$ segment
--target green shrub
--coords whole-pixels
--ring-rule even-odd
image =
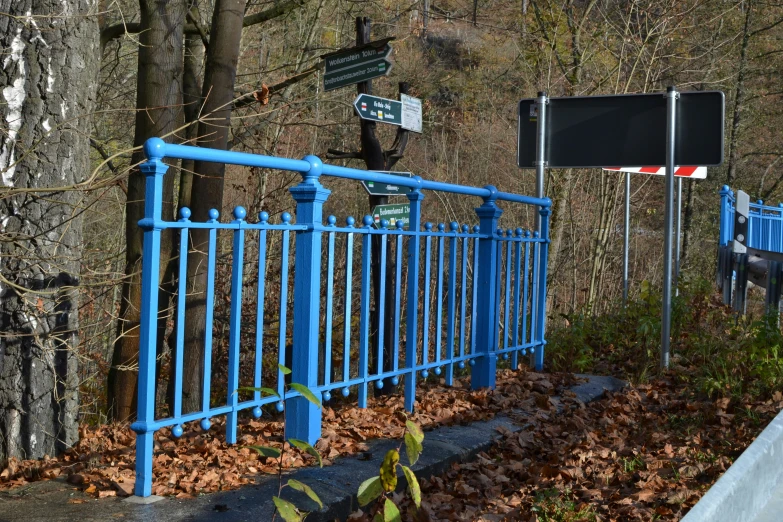
[[[773,314],[754,320],[736,315],[730,308],[722,305],[710,281],[700,278],[681,284],[680,295],[673,299],[672,316],[672,370],[678,378],[695,381],[700,391],[709,396],[741,397],[746,394],[756,397],[767,397],[775,391],[783,389],[783,361],[781,357],[783,337],[778,326],[778,315]],[[547,363],[552,370],[582,373],[612,374],[637,384],[660,374],[659,361],[661,326],[661,293],[652,291],[648,282],[643,282],[639,298],[597,317],[584,312],[561,315],[562,323],[551,329],[548,336]]]

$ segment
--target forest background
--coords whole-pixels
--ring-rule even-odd
[[[684,182],[682,267],[684,280],[712,273],[717,242],[718,190],[724,183],[773,203],[783,199],[780,140],[783,44],[783,4],[757,0],[377,0],[172,1],[0,0],[0,175],[0,457],[41,458],[73,445],[79,424],[131,419],[135,412],[141,237],[137,224],[143,213],[142,143],[157,135],[169,141],[295,158],[311,154],[363,169],[358,120],[353,109],[354,87],[324,92],[320,56],[356,43],[355,17],[372,19],[372,41],[394,36],[391,75],[374,82],[374,94],[397,99],[400,81],[424,104],[424,133],[410,136],[394,167],[432,180],[481,186],[491,183],[503,191],[534,194],[534,172],[516,167],[517,102],[542,90],[553,96],[656,92],[674,84],[681,90],[722,90],[726,95],[726,159],[723,166],[709,169],[708,179]],[[600,314],[618,306],[622,285],[622,175],[591,169],[549,170],[545,194],[553,199],[549,272],[549,314],[555,327],[574,310]],[[265,210],[275,219],[295,207],[286,190],[298,182],[295,176],[274,171],[174,162],[166,177],[164,218],[171,219],[181,206],[191,207],[194,221],[203,221],[213,206],[227,217],[235,205],[244,205],[252,217]],[[633,175],[631,223],[631,296],[639,294],[642,280],[660,286],[663,251],[663,177]],[[444,197],[427,203],[424,219],[435,222],[475,223],[474,200]],[[328,200],[327,213],[360,217],[371,211],[364,190],[347,182],[330,186],[341,197]],[[378,127],[376,133],[391,155],[401,147],[395,129]],[[506,212],[502,225],[534,227],[534,214]],[[161,285],[175,284],[164,258]],[[163,254],[167,257],[174,237],[163,234]],[[164,342],[160,359],[165,366],[168,352]],[[216,332],[226,316],[216,313]]]

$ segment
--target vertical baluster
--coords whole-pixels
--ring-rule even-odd
[[[777,212],[774,217],[773,250],[777,252],[781,252],[781,219],[783,219],[783,203],[779,203]]]
[[[165,142],[155,138],[146,142],[144,148],[148,160],[139,167],[145,177],[146,196],[144,210],[144,219],[138,224],[143,231],[142,288],[142,305],[139,335],[139,369],[137,402],[138,406],[138,420],[130,426],[137,435],[136,446],[136,479],[134,491],[135,495],[145,497],[151,495],[154,430],[148,426],[155,420],[155,390],[157,319],[158,305],[158,281],[160,265],[160,240],[161,230],[155,223],[161,219],[163,184],[163,177],[168,167],[161,161],[165,153]]]
[[[174,419],[182,416],[182,391],[183,371],[185,319],[187,287],[187,268],[189,228],[181,228],[180,233],[179,268],[177,302],[177,319],[176,323],[177,331],[176,337],[175,358],[174,408]],[[189,223],[191,212],[189,208],[183,207],[180,211],[180,223]],[[172,434],[176,437],[180,437],[183,432],[182,427],[178,424],[172,428]]]
[[[446,354],[447,361],[445,382],[447,386],[453,385],[453,367],[455,336],[456,296],[457,254],[458,222],[450,222],[449,251],[449,263],[447,309]]]
[[[478,286],[476,276],[478,267],[479,257],[478,244],[480,240],[477,237],[473,239],[472,289],[471,310],[471,355],[475,356],[476,352],[476,338],[477,308]],[[480,231],[479,225],[474,225],[472,232],[477,235]],[[475,357],[472,357],[471,360],[471,365],[475,365]]]
[[[729,221],[734,219],[730,215],[731,204],[730,197],[730,189],[728,185],[724,185],[719,192],[721,200],[719,230],[720,246],[726,245],[729,243],[731,236],[729,229]]]
[[[538,262],[540,249],[538,239],[539,235],[538,231],[534,231],[532,237],[532,264],[533,266],[531,284],[530,325],[530,341],[532,345],[530,349],[531,354],[536,352],[535,343],[537,338],[536,335],[537,315],[536,298],[538,294],[538,278],[539,264]]]
[[[514,302],[513,315],[514,321],[512,329],[513,346],[517,347],[520,345],[519,334],[520,313],[519,308],[520,303],[521,267],[521,250],[522,228],[516,228],[514,242],[514,285],[513,298]],[[518,366],[518,350],[514,350],[512,357],[512,365],[515,370]]]
[[[352,317],[352,292],[353,270],[353,255],[354,235],[353,231],[346,234],[345,259],[345,291],[344,314],[343,366],[343,381],[346,382],[350,379],[350,352]],[[355,221],[354,217],[348,217],[346,221],[348,227],[353,228]],[[349,387],[344,387],[342,394],[347,397],[349,393]]]
[[[417,365],[418,329],[418,313],[420,258],[421,219],[421,202],[424,196],[418,189],[408,194],[410,204],[409,219],[409,230],[416,233],[409,238],[408,245],[408,256],[406,334],[406,340],[405,365],[409,370],[405,378],[404,405],[406,411],[413,412],[415,403],[417,374],[415,369]],[[402,240],[402,235],[398,240],[398,266],[397,295],[400,295],[400,284]],[[399,318],[396,329],[399,336]],[[396,309],[400,310],[400,305],[398,300]],[[395,349],[398,344],[398,337],[395,343]]]
[[[324,361],[324,374],[323,381],[325,387],[331,384],[332,358],[332,339],[333,317],[334,281],[334,269],[335,231],[328,231],[327,259],[327,271],[326,294],[325,310],[326,314],[325,322]],[[329,227],[334,227],[337,219],[333,216],[328,216],[327,223]],[[331,397],[330,391],[325,391],[323,395],[324,400],[328,401]]]
[[[496,293],[499,289],[497,278],[498,263],[495,230],[498,221],[503,211],[496,205],[497,189],[491,185],[486,187],[490,195],[484,199],[484,204],[474,210],[479,218],[481,238],[477,245],[479,251],[477,269],[474,273],[474,281],[481,289],[476,304],[476,363],[471,372],[471,389],[495,388],[497,355],[497,336],[498,314]]]
[[[766,250],[774,250],[773,242],[772,227],[773,221],[773,217],[771,213],[767,213],[765,221],[767,233],[767,245]]]
[[[226,442],[230,444],[236,444],[238,404],[240,342],[241,324],[244,248],[245,223],[246,211],[242,206],[237,206],[234,210],[235,220],[231,223],[237,227],[234,233],[233,244],[233,252],[231,282],[231,297],[229,323],[229,328],[228,393],[228,404],[231,408],[227,415],[226,426]]]
[[[496,351],[502,348],[500,335],[501,315],[501,304],[503,300],[503,290],[504,286],[501,285],[503,270],[503,253],[505,241],[503,239],[503,229],[498,227],[496,231],[497,241],[496,240],[497,254],[496,287],[496,301],[494,305],[497,310],[497,323],[495,326],[496,331],[495,335],[496,343],[492,349]]]
[[[783,252],[783,202],[778,204],[779,209],[777,214],[775,240],[776,241],[775,250],[777,252]]]
[[[396,238],[395,267],[394,311],[393,354],[393,365],[391,369],[396,372],[399,368],[399,353],[400,333],[401,317],[402,313],[401,306],[401,287],[403,267],[402,262],[403,238],[403,234],[398,234]],[[396,221],[398,231],[402,232],[403,226],[402,221]],[[398,382],[398,377],[394,376],[391,381],[395,386]],[[418,314],[418,309],[415,313]]]
[[[367,408],[367,381],[369,348],[370,308],[371,264],[371,236],[370,231],[373,221],[372,217],[368,215],[363,218],[364,227],[362,255],[361,309],[360,314],[360,335],[359,358],[359,377],[361,381],[359,385],[358,400],[358,404],[360,408]]]
[[[508,229],[506,232],[506,239],[504,242],[506,246],[505,287],[505,299],[503,341],[503,346],[504,350],[509,348],[509,342],[511,299],[511,279],[512,259],[511,252],[512,244],[511,240],[512,234],[512,230]],[[508,359],[508,354],[506,351],[503,355],[503,359]]]
[[[287,317],[289,266],[290,236],[290,229],[287,228],[282,231],[281,252],[280,295],[278,343],[278,364],[285,365],[286,359],[285,355],[287,334]],[[285,377],[282,371],[278,369],[277,384],[277,391],[281,398],[284,393],[285,381]],[[285,212],[281,215],[282,225],[289,226],[292,218],[291,213]],[[282,400],[276,406],[277,411],[282,411],[284,407]]]
[[[432,232],[433,224],[427,221],[424,226],[426,235],[425,246],[425,251],[423,293],[422,338],[422,365],[426,366],[429,361],[429,337],[430,315],[430,304],[431,262],[431,246],[432,238],[429,234]],[[425,368],[422,372],[422,377],[427,379],[429,371]]]
[[[461,240],[461,247],[462,253],[460,295],[461,295],[460,304],[459,342],[459,357],[462,358],[465,354],[465,347],[466,325],[467,321],[466,314],[467,288],[467,262],[469,253],[468,250],[468,241],[469,225],[463,224],[461,230],[465,235]],[[465,360],[460,360],[458,367],[461,369],[465,367]]]
[[[523,292],[523,297],[522,301],[523,305],[522,336],[522,344],[525,345],[528,343],[528,327],[529,315],[528,294],[530,274],[530,242],[531,234],[529,230],[524,231],[524,259]],[[522,356],[527,353],[526,349],[522,349]]]
[[[217,229],[213,227],[218,224],[219,211],[211,208],[208,213],[209,217],[208,224],[212,225],[208,233],[208,251],[207,274],[205,324],[204,373],[204,379],[202,401],[202,410],[204,417],[201,421],[201,426],[205,431],[209,429],[211,425],[209,418],[211,395],[211,365],[212,361],[213,327],[214,302]]]
[[[257,311],[256,326],[255,349],[254,387],[259,389],[262,385],[263,361],[263,337],[264,333],[265,297],[266,263],[267,243],[267,230],[262,227],[259,231],[258,250],[259,248],[257,295],[256,303]],[[259,214],[260,225],[266,226],[270,215],[264,211]],[[262,413],[262,408],[258,405],[253,408],[252,413],[255,418],[261,417]],[[262,398],[261,391],[254,391],[254,401],[259,402]]]
[[[438,253],[437,276],[437,282],[436,329],[436,338],[435,363],[441,362],[442,338],[443,310],[443,291],[444,259],[445,237],[439,235],[438,240]],[[438,232],[443,233],[445,229],[444,223],[438,224]],[[441,371],[440,366],[436,366],[435,371],[435,375],[440,375]]]
[[[380,245],[379,284],[379,295],[376,301],[376,305],[378,308],[378,321],[377,342],[376,367],[377,375],[383,374],[384,359],[383,355],[386,333],[385,329],[386,321],[386,293],[388,290],[386,286],[387,279],[386,275],[387,271],[387,248],[388,242],[386,234],[381,237]],[[384,219],[380,219],[380,229],[385,232],[388,226],[388,221]],[[375,382],[375,386],[378,390],[383,388],[383,380],[378,378]]]
[[[540,209],[541,239],[539,277],[540,278],[537,297],[537,314],[538,324],[536,330],[540,347],[537,348],[535,354],[535,368],[538,373],[543,370],[543,360],[546,342],[545,337],[546,305],[546,299],[547,289],[546,285],[549,242],[549,220],[550,210],[547,206]]]

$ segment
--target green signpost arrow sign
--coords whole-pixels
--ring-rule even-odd
[[[396,228],[398,221],[402,222],[404,227],[408,227],[410,222],[410,203],[405,203],[403,204],[398,204],[378,205],[373,210],[373,219],[376,227],[380,228],[380,221],[383,219],[387,220],[390,228]]]
[[[388,60],[380,59],[357,66],[332,72],[324,74],[324,89],[328,91],[347,86],[366,81],[382,76],[388,75],[392,68],[392,64]]]
[[[387,196],[406,195],[413,190],[409,187],[388,183],[381,183],[370,181],[361,181],[364,187],[370,195],[379,196]],[[396,175],[409,178],[413,175],[409,172],[400,172],[376,171],[386,174]]]
[[[381,40],[357,47],[343,50],[323,56],[325,65],[324,76],[324,89],[327,91],[369,80],[381,76],[388,75],[393,65],[386,59],[392,51],[388,41]]]
[[[378,97],[365,94],[360,94],[354,102],[354,106],[360,118],[389,124],[398,125],[402,125],[402,102]]]
[[[357,47],[343,50],[324,56],[325,68],[325,74],[329,75],[333,72],[367,64],[373,62],[386,58],[391,53],[391,47],[388,42],[378,41]]]

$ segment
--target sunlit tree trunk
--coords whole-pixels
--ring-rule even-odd
[[[142,31],[138,34],[139,43],[137,92],[134,146],[141,146],[149,137],[164,137],[175,129],[181,117],[183,55],[183,31],[187,6],[185,0],[141,0],[140,5]],[[145,178],[137,168],[129,174],[126,213],[126,263],[117,333],[108,383],[108,404],[110,417],[116,420],[128,420],[135,414],[135,408],[138,362],[141,288],[142,233],[137,224],[144,214]],[[163,220],[171,220],[174,214],[173,199],[175,177],[173,172],[164,177]],[[167,314],[170,277],[162,275],[163,295],[158,299],[164,311],[161,317],[157,342],[162,343]],[[161,239],[161,271],[167,271],[172,235],[171,230],[163,232]],[[143,152],[137,149],[132,158],[132,165],[144,160]],[[166,141],[173,141],[174,136],[167,136]]]
[[[0,76],[0,263],[0,467],[8,457],[33,459],[62,452],[77,442],[78,387],[77,364],[80,263],[83,248],[81,208],[82,192],[59,189],[85,180],[90,171],[89,150],[90,119],[94,103],[99,62],[99,36],[93,3],[86,0],[0,0],[0,43],[4,56]]]

